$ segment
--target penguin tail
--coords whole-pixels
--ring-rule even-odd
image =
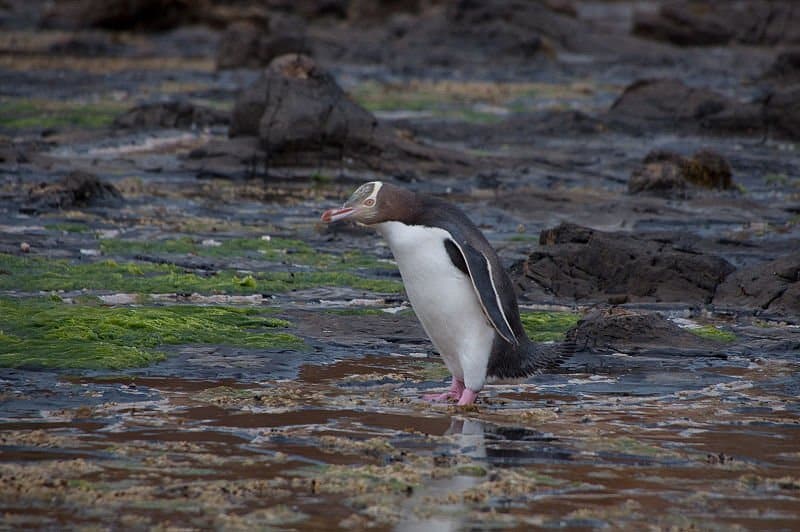
[[[549,344],[530,342],[523,365],[526,374],[531,375],[537,374],[551,370],[557,367],[564,361],[573,356],[578,351],[576,328],[572,328],[567,332],[563,341],[559,343]]]

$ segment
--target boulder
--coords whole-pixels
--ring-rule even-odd
[[[661,354],[690,355],[699,355],[698,351],[711,354],[719,346],[709,340],[702,338],[679,326],[658,313],[631,310],[618,307],[594,311],[586,315],[577,325],[574,333],[576,345],[582,350],[599,352],[608,351],[622,352],[628,354],[636,354],[645,351],[657,351]]]
[[[241,93],[234,106],[229,133],[231,137],[258,136],[266,165],[305,166],[317,166],[324,162],[356,164],[387,172],[430,172],[447,173],[458,168],[472,167],[478,160],[463,153],[423,145],[402,132],[383,125],[368,111],[352,100],[336,83],[333,77],[308,56],[289,54],[275,59],[256,82]]]
[[[113,125],[118,128],[137,129],[169,128],[180,129],[190,129],[207,127],[217,125],[226,125],[229,121],[229,113],[210,108],[197,105],[187,101],[172,101],[168,102],[148,103],[137,106],[116,118]]]
[[[753,45],[800,44],[800,10],[795,0],[736,0],[725,3],[724,8],[718,2],[711,0],[674,0],[663,3],[656,13],[635,12],[632,30],[638,36],[665,41],[682,46],[724,45],[732,42]]]
[[[240,95],[233,110],[230,136],[255,135],[260,137],[269,153],[278,153],[312,147],[332,147],[344,150],[371,144],[380,126],[373,115],[350,99],[336,83],[332,76],[322,69],[308,56],[292,54],[277,58],[257,81]]]
[[[257,23],[249,20],[235,22],[228,27],[221,37],[217,55],[217,65],[218,69],[243,68],[256,68],[265,66],[278,56],[292,53],[303,54],[311,54],[307,40],[305,26],[301,18],[271,13],[267,20]]]
[[[135,30],[158,31],[171,29],[181,25],[195,23],[202,20],[210,6],[209,0],[63,0],[50,4],[41,17],[40,24],[43,28],[73,29],[99,28],[111,30]]]
[[[604,119],[609,127],[625,130],[630,133],[640,134],[654,130],[669,130],[695,134],[771,135],[776,137],[794,139],[800,135],[800,86],[778,88],[751,102],[741,102],[707,89],[690,87],[679,80],[670,79],[639,80],[627,87],[611,106]]]
[[[800,140],[800,85],[794,85],[794,86],[781,90],[776,91],[768,97],[765,103],[764,116],[769,133],[774,136],[796,140]]]
[[[574,3],[564,0],[482,0],[421,1],[418,15],[414,0],[382,0],[378,2],[354,2],[351,19],[361,22],[359,31],[346,35],[326,34],[324,43],[314,46],[315,56],[327,62],[359,62],[378,63],[393,69],[409,72],[424,70],[424,75],[429,76],[432,68],[457,69],[461,72],[480,71],[483,78],[488,68],[502,78],[510,67],[534,71],[538,63],[550,62],[556,49],[584,54],[633,57],[657,60],[674,52],[669,47],[620,33],[610,33],[578,17]],[[365,22],[388,17],[385,24],[369,24]]]
[[[419,14],[424,6],[426,0],[349,0],[347,11],[347,19],[358,24],[371,24],[385,22],[390,18],[398,14]]]
[[[27,213],[34,213],[51,210],[68,209],[76,207],[111,206],[119,206],[123,200],[122,194],[111,184],[101,180],[96,175],[81,171],[74,171],[61,179],[52,183],[42,182],[28,189],[27,199],[19,211]]]
[[[641,165],[634,169],[628,183],[628,190],[630,194],[645,193],[670,197],[676,196],[684,197],[689,186],[718,189],[733,189],[732,172],[729,164],[723,156],[711,150],[704,149],[698,151],[690,158],[686,158],[676,153],[667,151],[657,150],[650,152],[644,159]]]
[[[628,86],[612,105],[609,111],[609,117],[612,122],[635,128],[648,129],[654,126],[669,129],[683,129],[699,127],[704,119],[725,110],[730,104],[729,98],[707,89],[689,87],[680,80],[670,79],[648,79],[637,81]]]
[[[789,315],[796,317],[800,316],[800,252],[794,252],[779,258],[741,269],[730,275],[717,289],[713,301],[715,306],[756,309],[773,313]]]
[[[782,52],[778,55],[773,63],[764,73],[762,78],[775,83],[780,86],[786,86],[800,83],[800,49],[795,49]]]
[[[553,296],[570,301],[606,301],[614,303],[633,302],[678,302],[694,304],[704,304],[710,302],[718,285],[735,269],[724,259],[687,248],[677,234],[674,241],[661,235],[658,240],[624,233],[609,233],[571,224],[562,224],[540,233],[540,247],[523,260],[514,264],[511,269],[512,279],[525,299],[536,300],[546,296]]]

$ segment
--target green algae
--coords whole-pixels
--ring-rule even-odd
[[[0,99],[0,129],[17,130],[69,127],[85,129],[95,129],[110,126],[114,119],[124,108],[121,104],[109,102],[84,103],[80,102],[68,102],[14,98]]]
[[[427,381],[438,381],[450,377],[450,373],[446,366],[441,362],[437,360],[438,361],[422,361],[414,364],[418,370],[414,372],[420,379]]]
[[[304,342],[292,334],[274,331],[288,326],[289,322],[264,315],[265,309],[199,306],[139,307],[103,307],[65,304],[47,299],[22,299],[0,298],[0,366],[63,369],[120,369],[143,366],[165,359],[165,354],[156,348],[166,345],[225,345],[256,349],[303,349]]]
[[[708,325],[699,327],[687,329],[692,333],[700,337],[723,343],[731,343],[736,341],[737,337],[734,333],[711,325]]]
[[[398,293],[401,289],[401,284],[395,280],[366,278],[341,268],[332,268],[328,271],[264,272],[245,274],[228,271],[212,272],[204,275],[170,264],[155,264],[143,262],[118,263],[112,260],[73,263],[69,261],[31,257],[21,257],[0,253],[0,290],[31,292],[45,291],[98,290],[148,294],[153,293],[214,293],[233,294],[274,293],[323,286],[345,286],[384,293]]]
[[[89,227],[85,223],[75,222],[58,222],[60,223],[44,224],[45,229],[67,233],[83,233],[89,231]]]
[[[246,257],[272,262],[296,264],[328,269],[349,270],[356,268],[366,268],[382,270],[391,270],[396,269],[392,264],[356,251],[350,251],[339,254],[331,254],[318,252],[305,242],[299,240],[280,238],[271,238],[267,240],[260,238],[239,238],[221,239],[212,245],[203,245],[202,240],[189,237],[183,237],[175,239],[155,240],[144,241],[123,239],[105,239],[100,242],[100,249],[107,255],[130,257],[149,254],[182,254],[206,257]]]
[[[521,319],[524,328],[531,340],[540,342],[547,341],[558,341],[563,339],[565,334],[568,330],[576,325],[580,318],[580,314],[568,312],[522,312]]]

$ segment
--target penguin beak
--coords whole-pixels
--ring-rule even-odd
[[[343,207],[338,209],[330,209],[325,211],[321,216],[321,220],[326,223],[331,223],[339,220],[344,219],[350,216],[354,213],[356,209],[349,207]]]

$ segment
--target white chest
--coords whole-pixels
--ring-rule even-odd
[[[386,222],[376,226],[391,247],[399,269],[410,301],[424,329],[454,375],[463,378],[467,366],[482,366],[484,374],[495,332],[483,313],[470,278],[453,265],[444,245],[450,234],[444,229],[406,225],[398,222]]]

